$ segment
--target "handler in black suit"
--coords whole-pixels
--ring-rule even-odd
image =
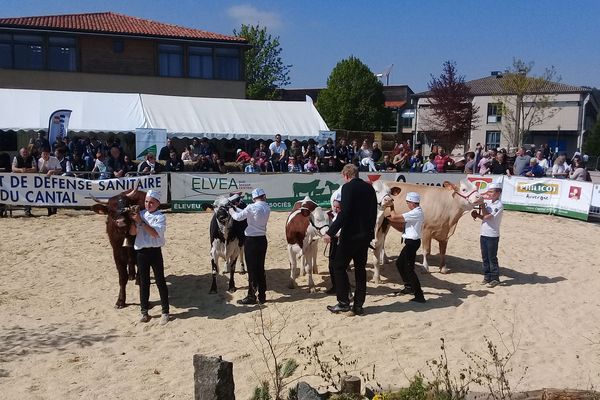
[[[340,238],[334,261],[336,292],[338,303],[334,306],[327,306],[328,310],[334,313],[350,311],[349,291],[350,285],[349,279],[346,271],[352,259],[354,262],[356,285],[353,308],[355,315],[362,315],[366,292],[366,264],[369,245],[374,236],[377,208],[377,201],[375,192],[372,186],[362,180],[358,176],[358,168],[352,164],[346,164],[342,170],[342,175],[345,182],[341,191],[341,211],[324,237],[324,241],[328,244],[341,228]]]

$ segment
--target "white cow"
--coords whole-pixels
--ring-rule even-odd
[[[318,273],[317,263],[318,245],[318,241],[326,232],[329,226],[329,220],[326,212],[308,197],[303,200],[296,202],[286,222],[286,236],[288,253],[290,264],[290,275],[289,288],[296,288],[295,279],[297,275],[297,261],[302,256],[302,275],[308,274],[309,292],[315,292],[315,287],[312,275]]]

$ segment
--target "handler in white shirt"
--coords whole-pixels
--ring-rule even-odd
[[[247,220],[248,225],[245,231],[246,238],[244,244],[244,254],[247,265],[249,278],[249,285],[248,294],[243,300],[238,300],[238,304],[256,304],[257,300],[256,293],[258,289],[258,301],[263,305],[266,301],[266,284],[265,263],[266,253],[268,245],[266,237],[267,224],[270,214],[270,208],[266,202],[266,195],[264,189],[257,188],[252,191],[253,204],[248,205],[245,209],[241,210],[232,208],[229,211],[233,219],[237,221]]]
[[[483,264],[484,279],[482,283],[491,288],[495,287],[500,283],[499,278],[499,267],[497,255],[500,235],[500,227],[503,211],[503,205],[500,199],[502,191],[502,185],[497,183],[493,183],[489,185],[489,192],[490,200],[486,200],[485,204],[480,211],[474,210],[470,213],[474,219],[478,218],[482,220],[480,235],[480,242]]]
[[[414,298],[411,301],[422,303],[426,301],[417,275],[414,269],[417,249],[420,249],[422,229],[424,222],[424,215],[420,205],[420,195],[415,192],[409,192],[406,196],[407,205],[410,211],[403,214],[399,214],[392,210],[388,220],[393,223],[405,223],[403,236],[405,244],[396,262],[396,265],[404,283],[404,288],[399,292],[403,294],[414,294]]]

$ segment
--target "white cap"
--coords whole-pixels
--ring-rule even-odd
[[[332,209],[333,207],[334,200],[335,201],[341,202],[341,188],[342,188],[341,186],[333,192],[330,198],[330,203]]]
[[[161,197],[161,192],[157,190],[149,190],[146,195],[146,197],[151,197],[159,201],[160,203]]]
[[[241,149],[237,149],[236,154],[239,154],[242,150]]]
[[[252,191],[252,198],[254,199],[258,197],[262,196],[266,194],[263,188],[257,188]]]
[[[490,183],[488,186],[488,190],[502,190],[502,184],[498,183]]]
[[[414,192],[408,192],[406,196],[406,201],[412,202],[415,203],[420,203],[420,196],[418,193]]]

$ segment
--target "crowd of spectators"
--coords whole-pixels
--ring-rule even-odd
[[[427,157],[423,155],[420,143],[413,148],[406,142],[396,142],[392,150],[384,154],[378,142],[365,139],[360,142],[355,139],[348,143],[344,137],[335,142],[330,137],[322,146],[312,139],[302,142],[294,139],[286,143],[278,133],[272,141],[257,141],[254,148],[237,149],[234,156],[224,160],[207,138],[195,138],[179,152],[170,138],[157,156],[153,153],[146,154],[144,160],[135,162],[124,151],[118,138],[110,136],[102,142],[95,137],[71,139],[67,137],[51,144],[44,138],[43,133],[39,134],[13,161],[13,170],[25,162],[21,153],[30,155],[36,162],[32,164],[37,172],[66,174],[95,179],[104,179],[129,175],[187,171],[224,173],[234,171],[250,173],[269,172],[338,172],[348,163],[355,164],[361,171],[380,172],[408,172],[441,173],[452,171],[480,174],[498,174],[534,177],[547,176],[580,180],[590,179],[585,166],[587,156],[576,153],[569,159],[565,153],[553,154],[547,145],[519,149],[513,157],[504,149],[485,149],[478,143],[474,151],[466,152],[464,160],[456,161],[436,145]],[[60,168],[47,168],[46,163]]]

